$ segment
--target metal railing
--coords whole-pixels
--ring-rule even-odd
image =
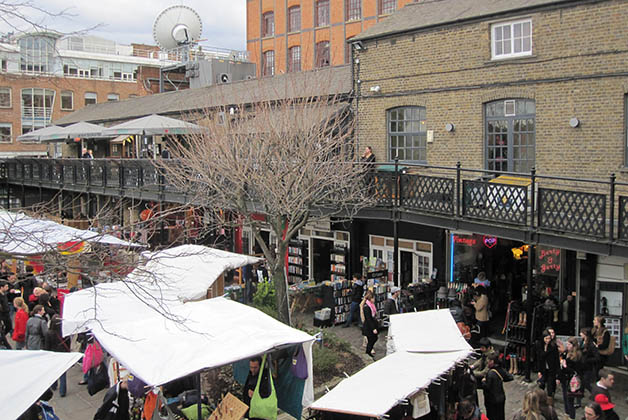
[[[533,170],[528,174],[499,172],[462,168],[460,164],[455,167],[419,165],[394,165],[394,169],[389,165],[374,168],[367,176],[368,191],[372,194],[376,207],[396,208],[400,210],[453,219],[490,223],[536,232],[548,232],[586,238],[628,242],[628,183],[617,182],[614,174],[608,180],[571,178],[539,175]],[[112,189],[122,196],[140,191],[161,194],[186,194],[172,185],[150,159],[60,159],[20,158],[4,160],[0,173],[5,174],[8,183],[59,189],[85,190],[96,189]],[[173,159],[172,165],[179,164]]]

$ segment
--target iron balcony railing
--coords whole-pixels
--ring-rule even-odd
[[[571,178],[539,175],[533,170],[527,174],[498,172],[474,169],[428,165],[387,165],[375,165],[365,181],[377,207],[392,208],[454,219],[485,222],[532,231],[574,235],[578,237],[628,242],[628,183],[617,182],[614,174],[605,180]],[[137,192],[185,194],[174,187],[151,161],[146,159],[59,159],[21,158],[4,160],[1,172],[9,184],[37,186],[47,188],[79,190],[115,190],[119,196],[137,196]]]

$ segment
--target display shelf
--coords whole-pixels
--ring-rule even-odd
[[[309,241],[294,239],[289,242],[287,263],[288,279],[289,284],[299,283],[307,280],[309,271],[308,257],[309,253]]]
[[[330,281],[342,281],[347,279],[348,275],[348,269],[347,265],[348,257],[348,251],[346,247],[337,245],[330,251]]]

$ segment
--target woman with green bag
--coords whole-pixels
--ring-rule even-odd
[[[250,370],[244,386],[243,397],[243,402],[249,406],[249,411],[244,415],[250,419],[257,419],[276,420],[277,416],[277,399],[270,370],[266,365],[266,354],[261,358],[257,357],[250,360],[249,365]]]

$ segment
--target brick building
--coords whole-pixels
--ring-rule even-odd
[[[341,65],[350,62],[350,50],[346,41],[375,24],[413,0],[286,0],[282,1],[270,0],[247,0],[247,49],[251,60],[256,64],[258,77],[294,71],[309,70],[320,67]]]
[[[505,302],[522,298],[521,285],[550,290],[554,300],[571,305],[566,296],[573,296],[574,315],[562,320],[563,334],[573,335],[578,327],[592,326],[593,314],[605,314],[617,340],[628,321],[628,257],[612,255],[611,247],[597,249],[600,237],[621,245],[624,241],[627,188],[628,62],[628,1],[476,0],[465,10],[460,0],[443,0],[411,4],[353,38],[354,56],[353,75],[360,145],[371,145],[380,163],[399,159],[412,175],[404,179],[408,200],[402,201],[399,219],[412,218],[406,213],[416,199],[423,213],[405,233],[426,240],[439,225],[445,256],[446,280],[457,291],[483,270],[492,282],[494,317],[504,316]],[[508,231],[515,224],[535,232],[527,238]],[[463,221],[467,218],[494,222],[494,230]],[[556,316],[535,320],[536,325],[558,325]],[[521,355],[522,341],[509,341],[513,354]],[[534,259],[530,265],[519,257],[530,250]],[[577,243],[565,239],[577,234],[589,239]],[[371,240],[370,255],[380,256],[379,247]],[[563,236],[548,247],[548,234]],[[391,247],[380,254],[390,261]],[[523,216],[518,222],[511,218],[516,213]],[[616,352],[611,364],[621,361]],[[455,204],[456,210],[440,207]],[[534,329],[534,340],[541,332]]]
[[[62,37],[53,33],[25,34],[17,38],[5,37],[0,44],[0,58],[2,65],[0,75],[0,157],[21,156],[39,156],[48,154],[48,145],[19,142],[15,139],[21,134],[50,125],[54,121],[90,104],[123,100],[133,97],[151,94],[159,84],[159,67],[169,62],[160,58],[159,51],[154,47],[137,44],[131,45],[121,45],[114,42],[90,36],[79,37],[75,36]],[[51,154],[58,154],[59,150],[51,150]]]
[[[443,1],[412,4],[354,38],[363,48],[355,53],[360,62],[353,67],[359,106],[359,135],[361,144],[372,144],[379,161],[391,161],[397,155],[401,161],[453,166],[459,160],[463,167],[528,173],[532,167],[547,175],[607,178],[613,171],[626,180],[626,122],[628,39],[628,1],[557,1],[547,0],[499,2],[493,5],[484,0],[476,7],[460,12],[459,1]]]

